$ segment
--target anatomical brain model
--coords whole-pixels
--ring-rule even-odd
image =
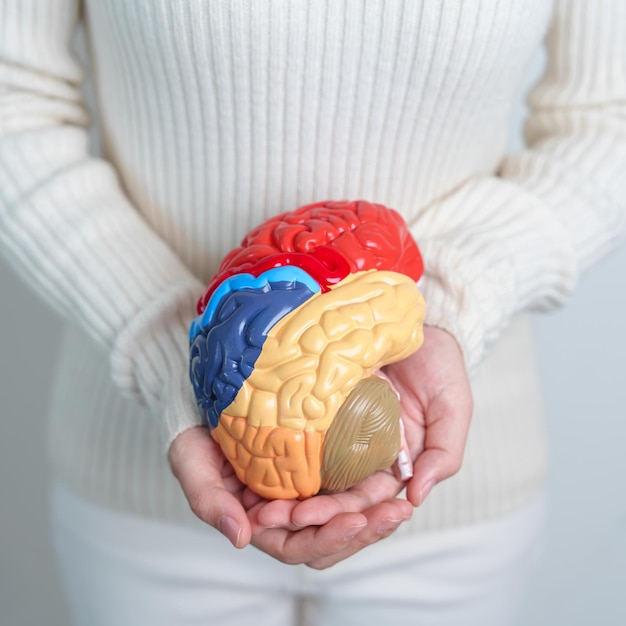
[[[400,215],[384,206],[360,201],[315,203],[271,219],[247,234],[240,247],[228,253],[198,304],[198,314],[190,329],[190,375],[203,420],[242,481],[264,498],[306,498],[322,490],[333,491],[346,489],[378,470],[389,468],[397,458],[403,441],[398,396],[378,371],[385,365],[403,359],[418,349],[423,340],[424,302],[416,284],[423,270],[420,253]]]

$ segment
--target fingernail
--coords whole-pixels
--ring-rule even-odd
[[[404,520],[392,519],[385,519],[380,524],[377,529],[377,534],[381,535],[389,532],[396,529]]]
[[[225,515],[220,518],[218,525],[219,531],[228,538],[234,547],[239,547],[239,541],[242,530],[235,520],[229,516]]]
[[[428,481],[422,488],[420,492],[420,498],[419,505],[421,505],[432,489],[435,485],[436,484],[436,480],[432,479],[432,480]]]
[[[344,537],[344,541],[346,542],[351,541],[366,525],[367,527],[367,523],[363,523],[363,524],[358,525],[351,528]]]

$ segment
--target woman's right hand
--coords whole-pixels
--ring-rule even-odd
[[[169,453],[170,465],[182,488],[195,515],[224,534],[236,548],[242,548],[251,543],[257,548],[283,563],[292,564],[303,563],[321,569],[340,561],[391,533],[403,521],[411,516],[412,508],[409,502],[394,497],[401,487],[392,475],[386,474],[371,478],[364,482],[379,487],[363,491],[361,498],[352,495],[351,511],[334,511],[323,523],[298,525],[289,518],[268,527],[259,521],[258,514],[270,502],[253,493],[240,482],[230,464],[205,427],[198,426],[189,429],[178,435],[171,445]],[[290,508],[297,506],[297,501],[280,501],[280,506]],[[328,496],[318,496],[308,500],[309,506],[314,505],[316,497],[325,502]]]
[[[236,548],[242,548],[249,544],[251,539],[251,526],[242,502],[245,487],[238,479],[232,467],[223,454],[217,443],[212,439],[207,428],[203,426],[195,426],[184,431],[175,438],[169,449],[169,460],[172,471],[179,482],[194,514],[203,521],[217,529],[228,538]]]

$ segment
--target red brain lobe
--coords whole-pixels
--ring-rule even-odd
[[[309,253],[322,247],[332,248],[340,253],[349,263],[351,273],[370,269],[395,271],[406,275],[417,281],[423,273],[423,262],[418,248],[403,219],[397,212],[382,205],[363,201],[327,201],[304,206],[294,211],[282,214],[268,220],[249,232],[242,241],[240,247],[233,249],[223,260],[204,297],[199,303],[199,311],[203,309],[213,288],[227,276],[245,272],[247,268],[272,255],[292,252]]]
[[[295,211],[272,218],[253,230],[245,237],[240,246],[227,255],[220,266],[219,273],[279,252],[308,252],[320,246],[327,246],[337,249],[351,263],[352,271],[371,269],[396,271],[410,276],[418,281],[423,269],[420,253],[403,220],[398,213],[381,205],[364,201],[346,202],[333,201],[307,205]]]

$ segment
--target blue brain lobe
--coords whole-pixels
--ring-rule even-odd
[[[197,401],[205,423],[211,428],[215,427],[223,410],[232,403],[244,382],[251,374],[270,330],[277,322],[311,297],[315,292],[309,281],[303,283],[297,280],[261,281],[257,279],[250,281],[251,285],[224,293],[218,302],[213,302],[209,320],[204,316],[201,324],[197,319],[192,326],[190,357],[190,375]]]

